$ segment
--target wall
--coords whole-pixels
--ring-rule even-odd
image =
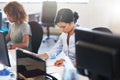
[[[90,28],[102,26],[109,27],[111,29],[112,29],[113,32],[117,34],[120,34],[120,30],[119,32],[120,29],[119,24],[120,26],[119,20],[120,22],[120,14],[117,13],[120,13],[119,6],[120,8],[119,4],[120,6],[120,1],[118,0],[90,0],[88,4],[72,3],[74,4],[68,3],[58,3],[58,10],[62,8],[70,8],[74,11],[78,12],[78,13],[80,17],[78,21],[78,25],[79,24],[84,27]],[[23,3],[23,4],[25,8],[28,13],[37,12],[41,12],[42,6],[42,4],[40,3],[28,3],[30,4]],[[1,5],[0,8],[3,8],[5,4],[0,4]]]

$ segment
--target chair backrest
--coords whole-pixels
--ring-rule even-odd
[[[31,29],[32,35],[31,41],[32,47],[32,52],[37,53],[42,41],[43,35],[43,30],[41,26],[38,22],[32,21],[30,22],[29,23]]]
[[[97,27],[92,29],[93,30],[100,31],[109,33],[113,33],[112,32],[109,28],[103,27]]]
[[[28,15],[29,19],[29,23],[31,21],[33,21],[39,22],[40,13],[33,13]]]
[[[42,25],[45,26],[54,26],[54,19],[56,15],[57,8],[57,4],[56,1],[44,1],[42,5],[42,12],[41,16],[42,14],[41,22],[42,20]]]

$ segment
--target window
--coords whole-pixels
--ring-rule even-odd
[[[0,0],[0,2],[6,2],[13,1],[26,2],[36,2],[49,1],[54,1],[61,2],[65,2],[72,3],[70,2],[75,3],[88,3],[90,1],[88,0]]]

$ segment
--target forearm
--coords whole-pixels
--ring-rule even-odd
[[[10,40],[10,36],[9,33],[8,33],[5,38],[6,38],[6,42],[8,42]]]
[[[58,41],[51,50],[46,53],[48,54],[50,59],[52,59],[56,58],[57,55],[61,53],[62,49],[62,45],[63,46],[61,41],[59,39]]]
[[[15,43],[17,44],[14,43],[10,45],[11,47],[11,49],[20,48],[28,48],[29,42],[29,35],[25,35],[24,34],[23,39],[21,43]]]
[[[46,61],[49,57],[47,53],[42,53],[40,54],[36,54],[37,57],[44,58]]]
[[[17,44],[12,44],[8,45],[8,49],[12,49],[19,48],[27,48],[28,47],[28,43],[19,43]]]

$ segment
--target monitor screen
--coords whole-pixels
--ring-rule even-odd
[[[58,80],[53,76],[51,75],[46,73],[46,63],[45,59],[40,58],[34,54],[37,54],[24,49],[18,48],[17,50],[16,48],[16,52],[17,64],[17,80]]]
[[[100,77],[101,79],[99,80],[104,80],[101,78],[104,78],[106,80],[112,80],[116,79],[116,80],[120,79],[120,37],[115,35],[103,32],[91,30],[87,29],[77,28],[75,30],[75,34],[76,50],[76,60],[77,66],[76,66],[79,73],[81,69],[86,69],[91,73],[97,76],[102,76]],[[93,79],[91,80],[95,80],[97,79]]]
[[[4,64],[5,66],[9,66],[10,68],[10,59],[9,61],[8,51],[6,43],[5,36],[4,32],[0,31],[0,63]]]
[[[17,57],[16,55],[17,59],[17,78],[20,79],[26,79],[24,80],[32,78],[33,79],[37,80],[37,78],[40,79],[45,80],[46,68],[46,64],[45,60],[42,59],[37,57],[34,55],[32,54],[35,54],[31,52],[23,49],[17,49],[16,52]]]

